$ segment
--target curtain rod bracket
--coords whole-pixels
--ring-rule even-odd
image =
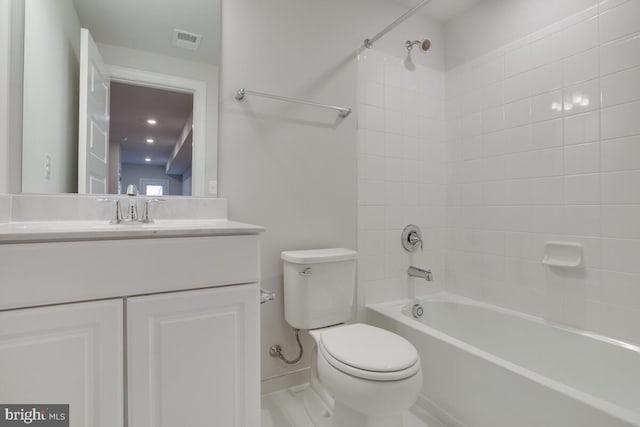
[[[235,93],[235,98],[236,100],[240,100],[244,99],[246,92],[244,88],[240,88],[242,89],[238,89]]]

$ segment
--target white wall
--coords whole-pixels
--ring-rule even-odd
[[[560,20],[572,14],[577,13],[599,3],[599,0],[485,0],[478,3],[474,8],[446,23],[445,28],[445,54],[447,69],[452,68],[525,36],[537,30]]]
[[[445,90],[445,72],[418,65],[414,71],[407,70],[400,58],[372,50],[360,55],[358,75],[359,91],[358,167],[359,173],[358,243],[359,257],[359,277],[358,300],[361,311],[364,304],[395,300],[442,290],[445,282],[445,128],[444,100]],[[424,250],[411,253],[404,250],[400,242],[401,231],[409,224],[417,224],[423,232]],[[431,282],[408,277],[407,270],[410,265],[432,270],[435,279]]]
[[[262,239],[262,286],[277,293],[277,301],[262,306],[262,377],[267,377],[308,366],[308,351],[303,362],[293,366],[287,366],[267,355],[270,344],[281,343],[289,356],[296,352],[292,329],[283,320],[281,251],[319,247],[339,247],[356,248],[357,184],[356,111],[344,121],[338,123],[334,112],[248,96],[240,103],[232,97],[239,87],[356,108],[356,67],[355,52],[365,39],[380,30],[407,9],[383,0],[355,0],[349,1],[277,0],[266,2],[234,0],[223,3],[222,72],[220,99],[221,111],[219,176],[221,196],[229,199],[230,218],[266,226],[267,230]],[[403,41],[428,36],[437,25],[418,18],[410,20],[380,41],[376,47],[403,55]],[[434,40],[434,53],[442,48],[441,40]],[[434,58],[426,55],[416,60],[428,62]]]
[[[27,0],[25,12],[25,45],[24,49],[23,134],[22,190],[26,192],[41,193],[75,192],[77,188],[78,93],[79,65],[80,24],[72,0],[61,0],[53,2],[49,0]],[[45,154],[51,157],[51,175],[49,179],[44,178],[44,164]]]
[[[559,22],[465,64],[447,72],[448,157],[450,174],[449,199],[450,248],[447,283],[455,292],[631,342],[640,343],[640,192],[640,19],[640,1],[607,2]],[[585,245],[585,268],[571,270],[549,268],[541,263],[546,240],[572,241]],[[511,2],[505,0],[502,15],[509,13]]]
[[[189,79],[205,81],[207,94],[206,113],[206,142],[204,147],[205,161],[205,182],[212,180],[217,180],[218,168],[218,152],[217,148],[218,132],[218,78],[219,70],[217,66],[199,63],[137,50],[105,44],[97,43],[99,49],[106,64],[114,65],[152,72],[182,77]],[[205,186],[205,193],[209,187]]]

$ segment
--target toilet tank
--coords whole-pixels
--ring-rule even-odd
[[[356,268],[357,252],[352,250],[340,248],[324,249],[282,252],[281,256],[284,266],[284,294],[285,320],[294,328],[308,330],[343,323],[351,319],[353,309],[356,279]]]

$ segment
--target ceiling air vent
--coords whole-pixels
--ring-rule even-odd
[[[173,40],[173,45],[182,48],[192,50],[196,50],[198,47],[202,38],[202,35],[197,34],[178,29],[174,29]]]

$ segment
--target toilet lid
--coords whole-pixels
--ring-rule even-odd
[[[320,339],[320,344],[323,350],[340,362],[360,370],[384,373],[404,370],[416,364],[419,359],[415,347],[408,341],[402,337],[386,330],[364,324],[354,324],[322,332]]]

